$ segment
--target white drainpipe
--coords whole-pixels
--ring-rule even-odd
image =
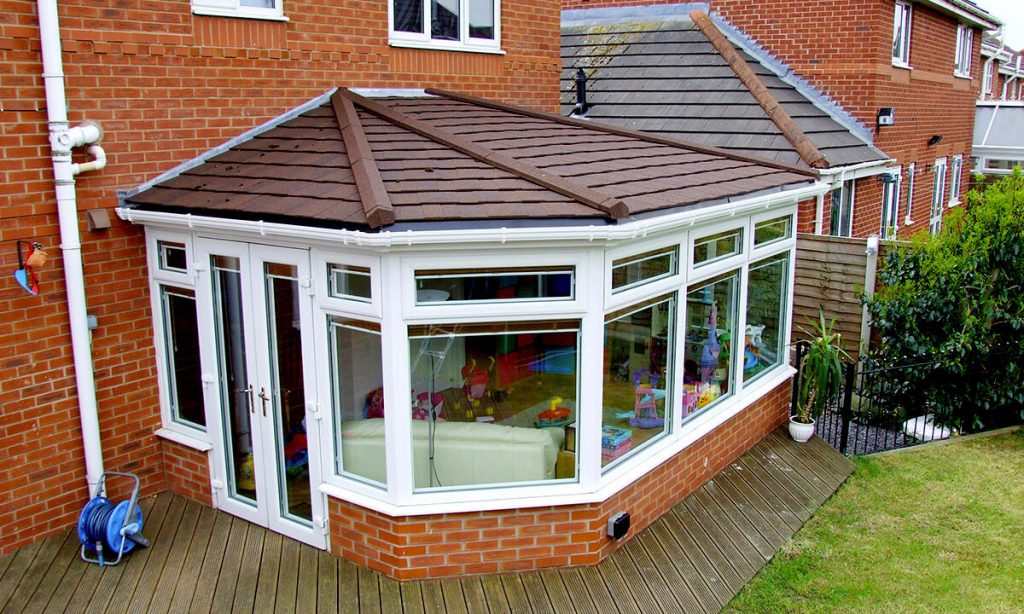
[[[100,127],[90,121],[69,129],[65,94],[61,44],[56,0],[37,0],[45,92],[60,232],[62,259],[64,268],[75,372],[89,494],[93,494],[103,470],[103,463],[91,347],[91,338],[87,322],[86,300],[74,176],[81,172],[103,169],[106,162],[105,152],[97,143],[102,135]],[[72,149],[90,144],[88,150],[95,160],[82,164],[73,164]]]

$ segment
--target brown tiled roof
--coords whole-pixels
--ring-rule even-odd
[[[396,222],[440,222],[449,221],[595,218],[613,221],[639,214],[719,202],[768,190],[778,190],[812,181],[814,173],[784,164],[762,161],[706,147],[686,146],[664,138],[438,91],[423,96],[367,99],[347,90],[338,90],[324,103],[273,126],[124,199],[127,207],[330,226],[382,228]]]

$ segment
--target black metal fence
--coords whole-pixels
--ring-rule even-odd
[[[864,455],[948,438],[956,432],[949,417],[925,407],[907,407],[903,399],[915,397],[900,387],[906,378],[900,377],[900,372],[909,369],[933,369],[938,363],[926,362],[881,369],[862,369],[858,363],[844,364],[844,379],[840,392],[829,400],[826,411],[816,422],[815,433],[842,453],[848,455]],[[800,382],[800,367],[806,350],[804,344],[798,343],[796,347],[796,365],[798,372],[794,382],[792,406],[796,407]]]

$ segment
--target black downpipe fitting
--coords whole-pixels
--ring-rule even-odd
[[[578,116],[585,115],[590,106],[587,102],[586,97],[586,86],[587,78],[583,68],[578,68],[576,74],[576,104],[573,110],[572,114]]]

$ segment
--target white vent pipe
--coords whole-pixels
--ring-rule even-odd
[[[82,172],[102,169],[106,162],[105,152],[97,143],[103,134],[100,127],[90,121],[69,129],[61,52],[61,43],[56,0],[37,0],[45,92],[60,234],[62,259],[64,268],[78,401],[86,466],[88,492],[92,495],[103,471],[103,464],[90,337],[87,321],[86,300],[74,175]],[[89,151],[94,160],[81,164],[72,163],[72,149],[90,144]]]

